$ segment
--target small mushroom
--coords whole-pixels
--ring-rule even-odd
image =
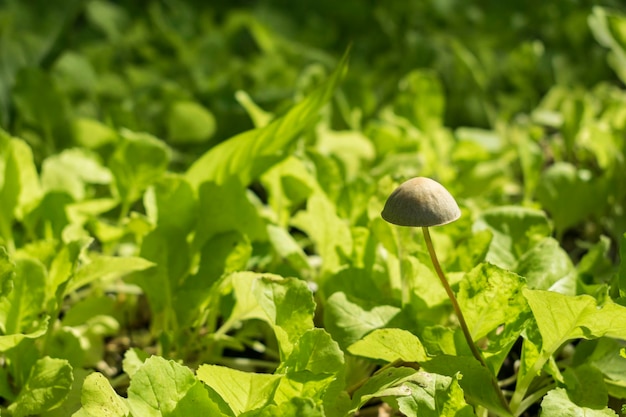
[[[451,194],[439,183],[431,179],[423,177],[417,177],[403,183],[391,193],[385,204],[381,217],[388,222],[400,226],[421,227],[423,232],[426,244],[431,260],[439,278],[452,304],[467,342],[473,355],[483,366],[487,367],[482,356],[475,345],[457,300],[448,282],[437,258],[428,227],[447,224],[456,220],[460,217],[460,209]]]
[[[459,207],[450,193],[439,183],[429,178],[423,177],[418,177],[406,181],[393,191],[387,200],[381,215],[384,220],[395,225],[415,227],[428,227],[442,225],[453,222],[459,218],[461,214]]]

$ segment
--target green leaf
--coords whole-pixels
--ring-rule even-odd
[[[20,333],[5,335],[0,335],[0,351],[7,351],[17,346],[25,339],[37,339],[47,333],[48,327],[49,318],[47,316],[45,319],[40,321],[37,325],[38,326],[28,333]],[[0,311],[0,316],[2,315]],[[0,309],[2,308],[0,305]]]
[[[261,409],[248,412],[242,414],[241,417],[280,417],[287,416],[310,417],[327,417],[321,405],[316,405],[312,399],[295,397],[286,402],[283,402],[278,405],[271,404],[266,406]]]
[[[27,210],[41,197],[41,190],[38,175],[31,149],[24,141],[10,136],[0,128],[0,202],[0,234],[7,242],[9,250],[14,250],[12,227],[13,220],[22,218]]]
[[[171,153],[165,144],[152,136],[124,130],[121,134],[121,139],[118,143],[115,151],[109,161],[108,165],[115,178],[116,190],[124,206],[124,215],[131,204],[140,198],[146,188],[157,181],[165,171],[169,163]]]
[[[574,365],[582,364],[584,366],[589,365],[600,371],[604,376],[603,382],[606,386],[610,395],[616,398],[626,399],[626,361],[624,355],[620,355],[620,351],[624,350],[623,343],[619,340],[607,338],[601,338],[591,341],[583,341],[577,345],[574,358]]]
[[[365,404],[373,398],[396,396],[406,396],[411,395],[411,388],[404,383],[417,378],[418,372],[411,368],[401,367],[397,368],[393,368],[384,369],[370,377],[361,387],[356,390],[352,396],[352,403],[349,413],[353,413],[360,409]]]
[[[577,169],[574,165],[563,162],[559,162],[549,167],[543,174],[537,190],[537,198],[552,218],[558,235],[561,236],[567,229],[572,227],[584,220],[593,212],[600,213],[604,210],[605,201],[604,196],[605,192],[598,182],[593,179],[590,171]]]
[[[26,124],[32,126],[41,134],[43,141],[47,146],[49,152],[67,147],[71,144],[70,114],[67,97],[63,95],[49,73],[45,72],[41,68],[31,67],[23,70],[18,73],[13,91],[13,98],[17,109]]]
[[[172,143],[194,143],[203,142],[212,137],[216,129],[216,120],[212,113],[200,104],[192,101],[177,101],[171,105],[167,118],[168,137]]]
[[[324,322],[326,328],[343,349],[353,344],[373,330],[387,326],[394,318],[400,314],[401,309],[397,307],[386,305],[378,305],[375,303],[368,303],[364,301],[349,299],[345,293],[341,292],[337,292],[328,297],[324,311]]]
[[[466,274],[459,287],[458,300],[468,325],[471,334],[474,340],[481,339],[500,326],[505,326],[510,324],[528,308],[521,292],[525,284],[525,280],[518,275],[500,268],[494,265],[483,263]]]
[[[525,278],[526,278],[529,288],[533,289],[550,290],[559,292],[568,295],[575,295],[576,291],[576,279],[577,275],[576,270],[567,253],[560,247],[559,242],[549,236],[538,243],[538,244],[528,251],[519,259],[513,270]]]
[[[490,372],[475,359],[469,356],[460,356],[440,355],[426,362],[422,363],[422,368],[428,372],[453,377],[459,373],[463,377],[458,381],[468,399],[472,402],[482,405],[490,410],[495,411],[502,416],[512,417],[509,411],[505,410],[501,401],[492,382],[492,377]]]
[[[133,416],[160,417],[186,417],[192,415],[222,415],[215,404],[210,398],[206,390],[189,369],[172,361],[168,361],[160,357],[153,356],[145,361],[144,365],[135,372],[128,389],[128,397],[127,404]]]
[[[110,171],[102,165],[102,163],[96,155],[82,149],[76,148],[67,150],[47,158],[43,161],[41,178],[42,186],[45,192],[64,192],[71,196],[76,201],[80,201],[86,198],[86,184],[93,184],[106,185],[112,182],[112,176]]]
[[[309,127],[316,119],[320,110],[330,99],[347,68],[347,54],[345,54],[332,75],[327,81],[303,100],[294,106],[285,115],[274,120],[263,128],[253,130],[242,133],[214,147],[195,161],[186,174],[188,180],[195,188],[207,181],[213,181],[217,184],[224,184],[231,176],[236,176],[242,185],[247,186],[262,173],[277,162],[289,155],[288,149],[301,132]]]
[[[471,406],[466,403],[463,391],[458,383],[461,378],[459,374],[450,377],[422,372],[415,382],[411,381],[406,382],[406,386],[410,389],[411,394],[407,396],[392,398],[392,404],[397,403],[399,411],[404,415],[412,417],[470,417],[475,415]]]
[[[84,410],[89,416],[98,417],[125,417],[129,414],[129,409],[124,399],[118,396],[105,376],[98,372],[94,372],[85,379],[82,390],[81,401]]]
[[[344,381],[343,375],[345,366],[343,353],[337,344],[324,329],[310,329],[304,333],[295,345],[291,354],[279,367],[275,373],[284,375],[274,395],[274,401],[278,404],[286,402],[295,397],[304,397],[314,399],[318,403],[322,403],[329,406],[337,401],[341,389],[343,389]]]
[[[57,407],[64,401],[70,390],[73,381],[72,368],[66,360],[45,357],[38,360],[32,368],[28,379],[16,399],[8,408],[14,417],[20,417],[38,414]]]
[[[228,405],[235,415],[240,415],[241,413],[259,408],[271,403],[274,394],[282,377],[279,375],[259,374],[251,373],[214,365],[205,365],[199,367],[196,373],[199,380],[203,382],[218,394]]]
[[[89,263],[80,266],[75,272],[64,293],[68,294],[83,286],[99,280],[103,282],[111,281],[136,271],[142,271],[154,267],[155,264],[141,257],[119,257],[100,255],[92,255]]]
[[[572,402],[581,407],[586,407],[594,409],[601,409],[607,406],[608,402],[608,392],[602,372],[590,365],[584,365],[566,368],[563,374],[564,379],[567,389],[568,396]]]
[[[174,306],[173,301],[174,295],[182,280],[189,271],[192,254],[185,233],[170,232],[166,229],[156,228],[144,237],[140,253],[141,257],[150,262],[153,268],[141,268],[126,279],[142,288],[147,297],[153,316],[153,326],[157,331],[166,330],[174,330],[177,326],[177,319],[174,314]]]
[[[541,403],[541,417],[578,417],[582,416],[589,417],[618,417],[617,413],[614,411],[605,407],[601,409],[593,409],[579,406],[571,401],[566,390],[562,388],[555,388],[549,392],[543,399]]]
[[[196,232],[196,238],[195,242],[196,247],[202,246],[205,241],[218,234],[235,231],[247,236],[252,241],[266,239],[266,230],[265,223],[261,218],[257,209],[250,200],[247,194],[247,190],[241,185],[236,177],[232,177],[220,184],[207,182],[199,186],[198,194],[199,202],[198,209],[200,214]]]
[[[311,268],[308,262],[308,259],[305,253],[290,233],[282,227],[268,224],[267,229],[268,238],[276,252],[278,256],[286,260],[291,266],[300,271],[305,271]]]
[[[45,291],[47,275],[44,265],[37,260],[29,258],[16,258],[15,265],[14,286],[12,292],[6,297],[0,299],[0,327],[5,334],[26,333],[35,331],[40,328],[42,321],[40,317],[41,313],[45,311],[45,304],[46,296]]]
[[[146,212],[151,221],[159,227],[173,233],[188,233],[196,224],[198,216],[198,205],[193,190],[187,181],[182,176],[175,174],[167,173],[155,184],[149,188],[144,197],[144,204],[146,208]]]
[[[626,333],[626,308],[608,300],[603,305],[599,305],[593,297],[586,295],[573,297],[547,291],[524,289],[523,293],[529,304],[534,316],[543,341],[542,350],[549,353],[553,353],[566,341],[579,338],[592,339],[604,336],[618,338],[623,338]]]
[[[72,125],[73,132],[76,143],[81,146],[90,149],[95,149],[103,146],[107,144],[116,142],[117,138],[117,133],[112,129],[96,120],[85,118],[74,118]]]
[[[132,348],[127,350],[124,354],[124,358],[122,362],[123,369],[126,374],[132,379],[137,371],[143,366],[145,362],[150,356],[149,354],[144,351],[137,348]]]
[[[280,348],[281,358],[287,358],[293,350],[295,345],[306,331],[313,328],[313,316],[315,308],[315,304],[310,290],[304,281],[291,278],[284,278],[271,274],[259,274],[251,272],[238,272],[230,275],[223,283],[223,295],[232,292],[236,301],[225,326],[222,327],[222,332],[229,331],[229,327],[240,321],[252,319],[259,319],[268,323],[275,333]]]
[[[593,12],[588,19],[589,26],[596,40],[603,46],[611,50],[608,61],[611,66],[623,83],[626,83],[626,40],[623,35],[626,18],[620,13],[611,11],[601,7],[597,6],[593,8]]]
[[[485,260],[505,269],[511,269],[522,255],[542,239],[550,235],[552,231],[547,218],[542,211],[514,206],[507,206],[488,209],[482,213],[473,226],[473,232],[488,229],[494,234]]]
[[[330,200],[322,193],[315,193],[308,199],[306,211],[300,211],[291,219],[291,225],[296,227],[306,232],[315,243],[318,254],[322,257],[322,265],[323,271],[330,272],[336,272],[343,264],[342,254],[347,257],[352,251],[352,239],[349,227],[346,221],[340,218],[336,212],[336,208]]]
[[[364,337],[348,347],[348,351],[353,355],[390,362],[401,360],[405,362],[414,362],[419,363],[426,360],[427,356],[424,348],[419,338],[406,330],[398,329],[376,329]]]

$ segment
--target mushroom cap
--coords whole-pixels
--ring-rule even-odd
[[[423,177],[417,177],[406,181],[394,190],[387,200],[381,215],[383,219],[390,223],[402,226],[427,227],[450,223],[458,219],[461,213],[457,203],[447,189],[437,182],[429,178]]]

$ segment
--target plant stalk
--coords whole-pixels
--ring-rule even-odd
[[[510,410],[507,402],[492,372],[487,365],[475,344],[457,300],[447,280],[436,255],[428,227],[422,227],[423,233],[431,260],[439,278],[451,302],[463,333],[469,347],[473,355],[479,362],[483,366],[487,369],[492,376],[492,382],[502,403],[508,411]]]

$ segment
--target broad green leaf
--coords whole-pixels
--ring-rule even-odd
[[[415,381],[407,381],[406,385],[411,391],[410,395],[391,399],[392,403],[397,403],[399,411],[408,417],[471,417],[475,415],[471,406],[466,403],[463,391],[458,383],[461,378],[459,374],[449,377],[422,372]]]
[[[608,392],[607,387],[604,382],[604,377],[601,371],[590,365],[585,364],[577,367],[569,367],[564,370],[563,375],[569,399],[579,406],[595,409],[601,409],[607,406],[608,402]]]
[[[500,268],[494,265],[483,263],[466,274],[459,287],[458,300],[468,325],[471,334],[474,340],[478,340],[486,336],[497,327],[510,324],[528,308],[520,290],[525,286],[525,280],[518,275]]]
[[[593,277],[595,283],[603,282],[603,279],[609,277],[615,272],[610,253],[612,241],[607,236],[601,235],[599,240],[588,251],[580,260],[576,268],[581,275],[589,277]]]
[[[268,238],[280,258],[285,259],[295,270],[304,271],[311,269],[306,255],[301,247],[294,238],[288,231],[281,227],[270,224],[267,224],[267,230]]]
[[[34,328],[40,329],[41,321],[40,314],[45,311],[45,302],[46,296],[45,291],[47,275],[44,265],[36,259],[26,258],[17,258],[15,261],[15,269],[13,290],[9,293],[7,297],[0,298],[0,327],[6,335],[18,333],[26,333],[35,331]]]
[[[116,191],[123,204],[125,215],[131,204],[139,199],[147,187],[157,181],[165,171],[170,161],[170,151],[161,141],[147,134],[141,134],[125,130],[121,132],[121,139],[117,144],[115,151],[109,161],[108,165],[115,178]]]
[[[58,289],[70,280],[76,267],[81,252],[93,239],[85,239],[72,241],[62,245],[55,255],[50,265],[48,273],[48,278],[46,284],[46,300],[54,300],[57,296],[61,297],[65,293]],[[60,303],[62,300],[58,300]]]
[[[98,372],[94,372],[85,379],[82,389],[81,402],[83,406],[83,410],[90,416],[97,417],[125,417],[129,414],[129,409],[124,399],[118,396],[105,376]]]
[[[30,371],[30,375],[28,379],[16,399],[8,408],[14,417],[22,417],[41,413],[56,408],[64,401],[70,390],[73,380],[72,369],[67,361],[48,357],[45,357],[38,360]]]
[[[41,197],[41,189],[37,172],[30,147],[22,139],[13,138],[0,129],[0,202],[0,235],[7,241],[9,251],[14,250],[12,231],[12,223],[15,218],[22,218],[26,210],[36,202]]]
[[[626,399],[626,361],[624,356],[620,355],[620,351],[624,349],[623,343],[619,340],[607,338],[601,338],[591,341],[583,341],[577,345],[574,358],[574,364],[590,365],[601,372],[605,377],[603,383],[606,383],[607,388],[610,395],[616,398]]]
[[[419,363],[426,360],[427,356],[424,348],[419,338],[406,330],[398,329],[376,329],[364,337],[348,347],[348,351],[353,355],[382,360],[388,362],[393,362],[397,360],[401,360],[405,362],[414,362]]]
[[[239,272],[231,274],[225,281],[223,293],[233,292],[235,304],[226,323],[233,326],[236,322],[255,318],[265,321],[274,331],[280,348],[281,358],[287,358],[293,350],[294,346],[306,331],[313,328],[313,316],[315,308],[315,304],[310,290],[304,281],[291,278],[283,278],[279,276],[270,274],[259,274],[251,272]]]
[[[187,276],[183,283],[175,291],[173,304],[180,324],[184,325],[201,319],[203,315],[200,312],[207,308],[211,300],[211,293],[215,294],[213,286],[221,277],[234,272],[245,270],[252,251],[252,246],[247,237],[237,232],[229,232],[216,235],[207,241],[201,250],[200,261],[197,272],[193,275]]]
[[[547,291],[524,289],[523,293],[532,311],[542,338],[542,350],[549,353],[553,353],[566,341],[579,338],[592,339],[605,336],[616,338],[623,338],[626,333],[626,308],[608,300],[603,305],[599,305],[593,297],[586,295],[573,297]]]
[[[44,413],[42,413],[42,417],[65,417],[72,416],[82,408],[81,401],[81,393],[84,382],[87,376],[94,372],[93,371],[80,368],[73,368],[73,381],[68,395],[60,406]]]
[[[281,350],[281,357],[286,357],[291,354],[295,345],[306,331],[313,328],[313,317],[315,309],[315,303],[311,292],[305,282],[294,278],[286,279],[278,279],[270,276],[266,276],[254,281],[255,285],[246,289],[253,293],[259,305],[263,309],[266,321],[273,327]],[[239,287],[236,294],[241,294],[244,288]]]
[[[85,148],[94,149],[116,141],[117,139],[117,133],[112,129],[96,120],[85,118],[73,118],[72,127],[74,138],[77,144]]]
[[[140,256],[151,264],[152,268],[141,268],[126,279],[142,288],[148,299],[153,316],[153,325],[156,331],[171,330],[178,328],[173,303],[174,295],[182,280],[189,271],[192,253],[185,233],[160,228],[156,228],[143,239]]]
[[[343,353],[337,344],[324,329],[310,329],[302,335],[288,358],[281,364],[276,373],[284,375],[274,395],[274,401],[278,404],[286,402],[295,397],[304,397],[314,399],[317,403],[332,404],[337,401],[340,391],[343,387],[344,361]]]
[[[117,257],[101,255],[92,255],[90,262],[79,267],[75,272],[64,293],[68,294],[83,286],[87,285],[95,281],[111,281],[136,271],[142,271],[154,267],[155,264],[141,257]]]
[[[163,229],[174,232],[184,233],[188,233],[196,223],[198,215],[198,205],[192,189],[186,180],[182,176],[168,173],[164,175],[162,179],[148,189],[144,196],[144,204],[146,208],[146,214],[154,224]]]
[[[38,132],[49,153],[67,147],[71,144],[70,113],[66,95],[62,94],[51,75],[38,67],[23,68],[17,75],[15,85],[12,92],[15,105],[21,117],[27,125],[33,126]]]
[[[82,201],[86,196],[86,184],[98,184],[103,185],[110,184],[112,180],[111,172],[105,167],[96,155],[79,148],[73,149],[69,149],[45,159],[42,165],[42,171],[41,178],[42,186],[45,192],[64,192],[70,195],[76,201]]]
[[[251,373],[214,365],[209,365],[205,364],[200,366],[196,373],[198,379],[203,382],[218,394],[228,405],[235,415],[239,415],[246,411],[257,409],[271,403],[275,392],[283,376],[277,375],[261,374]]]
[[[295,397],[286,402],[283,402],[278,405],[271,404],[266,406],[261,409],[248,412],[242,414],[241,417],[281,417],[286,416],[309,417],[327,417],[321,405],[316,405],[312,399]]]
[[[299,339],[294,346],[293,350],[289,356],[281,365],[276,372],[288,374],[299,372],[306,372],[312,374],[336,374],[340,372],[344,364],[343,354],[336,342],[330,336],[324,329],[308,329]]]
[[[214,147],[194,162],[187,172],[187,178],[194,188],[207,181],[213,181],[218,184],[224,184],[231,176],[236,176],[241,184],[245,186],[274,164],[289,155],[289,147],[297,138],[300,133],[311,125],[317,118],[320,110],[332,96],[347,67],[347,53],[338,64],[334,72],[326,82],[299,103],[292,107],[288,113],[274,120],[264,127],[242,133]]]
[[[498,413],[498,415],[511,417],[512,415],[505,407],[496,391],[498,387],[494,386],[492,377],[490,371],[480,365],[476,359],[470,356],[460,356],[440,355],[422,364],[422,368],[428,372],[453,377],[459,373],[463,377],[458,381],[468,399],[489,409]]]
[[[39,321],[38,326],[28,333],[19,333],[4,335],[0,335],[0,351],[5,352],[17,346],[25,339],[35,339],[39,338],[45,334],[48,329],[49,316],[43,320]],[[2,308],[0,305],[0,309]]]
[[[206,390],[193,374],[190,369],[184,366],[157,356],[153,356],[145,361],[144,365],[135,372],[128,389],[128,397],[127,404],[133,416],[160,417],[186,417],[192,415],[221,415],[215,403],[211,401]]]
[[[403,367],[397,368],[393,367],[382,370],[372,376],[361,386],[356,390],[352,396],[352,403],[349,413],[353,413],[360,409],[367,402],[374,398],[397,396],[407,396],[411,395],[411,388],[404,383],[420,378],[418,373],[415,369]]]
[[[473,225],[473,232],[489,229],[494,235],[485,260],[505,269],[511,269],[520,257],[541,239],[548,236],[552,233],[552,229],[545,214],[541,211],[517,206],[495,207],[483,212]]]
[[[171,143],[192,143],[203,142],[212,137],[216,129],[216,122],[215,118],[211,112],[200,104],[193,101],[177,101],[170,106],[167,119],[168,137]]]
[[[553,290],[568,295],[575,295],[576,291],[576,279],[577,275],[576,270],[567,253],[563,250],[555,239],[548,237],[539,242],[538,244],[528,251],[519,259],[513,270],[517,273],[526,278],[529,288],[545,290]]]
[[[132,379],[137,371],[143,366],[145,362],[152,355],[150,355],[144,351],[137,348],[132,348],[127,350],[124,354],[124,358],[122,362],[123,369],[126,374]]]
[[[397,307],[388,305],[379,305],[362,301],[349,299],[345,293],[341,292],[337,292],[328,297],[324,310],[324,319],[325,327],[339,344],[344,349],[361,339],[368,333],[376,329],[386,327],[394,318],[400,314],[401,309]]]
[[[555,388],[547,393],[547,395],[543,397],[541,404],[541,417],[578,417],[582,416],[587,417],[618,417],[616,412],[606,407],[599,409],[594,409],[580,406],[571,401],[566,390],[562,388]]]
[[[602,212],[606,201],[603,197],[605,192],[600,184],[593,179],[590,171],[578,169],[573,165],[565,162],[559,162],[548,168],[543,174],[537,190],[537,198],[544,208],[550,215],[553,220],[557,233],[560,237],[567,229],[576,225],[587,218],[592,212]]]
[[[195,241],[196,247],[202,246],[207,240],[218,234],[235,231],[247,236],[252,241],[266,239],[266,231],[264,222],[260,216],[258,210],[252,203],[247,194],[247,190],[241,185],[236,177],[232,177],[219,184],[207,182],[199,186],[198,194],[199,202],[198,207],[199,213]]]
[[[315,193],[308,199],[306,211],[299,212],[291,219],[291,225],[296,227],[306,232],[316,245],[317,251],[322,259],[322,270],[328,273],[337,271],[342,265],[342,255],[347,256],[352,252],[352,239],[349,227],[346,221],[338,216],[336,208],[330,200],[322,193]]]
[[[542,211],[516,206],[507,206],[488,209],[482,213],[473,226],[474,232],[489,229],[494,235],[485,260],[505,269],[511,269],[522,255],[542,239],[550,235],[552,231],[547,218]]]
[[[267,190],[268,194],[268,202],[276,214],[278,225],[287,226],[294,208],[303,203],[314,192],[321,189],[310,167],[306,165],[304,161],[294,156],[289,156],[282,161],[276,164],[269,169],[261,176],[260,180]]]

